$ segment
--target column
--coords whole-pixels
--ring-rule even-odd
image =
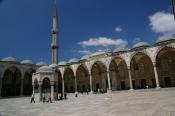
[[[54,97],[54,84],[51,84],[51,98],[53,101]]]
[[[2,78],[0,76],[0,97],[1,99],[1,95],[2,83]]]
[[[20,92],[20,96],[23,96],[23,82],[24,78],[22,76],[21,81],[21,85]]]
[[[62,97],[64,98],[65,87],[64,84],[64,78],[62,78]]]
[[[129,78],[130,90],[133,90],[132,78],[130,66],[128,66],[128,70]]]
[[[77,90],[77,80],[76,76],[74,76],[75,86],[75,93],[79,92]]]
[[[106,92],[111,92],[111,87],[110,76],[109,71],[108,69],[107,74],[108,86],[108,91]]]
[[[153,62],[154,73],[155,75],[156,84],[156,88],[160,88],[160,86],[158,76],[156,65],[156,62]]]
[[[90,92],[92,95],[93,91],[92,80],[92,78],[91,71],[89,71],[90,83]]]
[[[38,85],[39,93],[39,100],[41,103],[42,99],[42,84],[40,84]]]

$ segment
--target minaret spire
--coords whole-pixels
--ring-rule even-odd
[[[59,48],[57,39],[58,37],[58,11],[57,4],[57,0],[54,0],[54,7],[53,20],[52,35],[52,41],[51,45],[52,51],[52,64],[58,64],[58,46]]]

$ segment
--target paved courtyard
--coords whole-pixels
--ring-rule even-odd
[[[64,101],[56,101],[50,104],[50,103],[45,104],[41,103],[29,104],[30,99],[29,97],[17,98],[4,99],[0,99],[0,116],[175,116],[175,88],[171,88],[169,89],[162,89],[158,91],[156,90],[136,90],[132,92],[128,91],[120,91],[122,92],[117,91],[110,94],[109,94],[79,95],[78,99],[72,96],[74,95],[68,95],[68,99]]]

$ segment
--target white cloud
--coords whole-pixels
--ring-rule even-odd
[[[166,34],[164,33],[174,34],[175,32],[175,22],[173,14],[164,12],[156,12],[156,13],[149,17],[150,23],[150,25],[153,31],[157,33],[161,33]]]
[[[116,27],[115,30],[117,32],[122,32],[124,30],[120,27]]]
[[[87,50],[79,50],[78,52],[79,54],[88,55],[92,53],[91,51]]]
[[[127,46],[128,42],[124,40],[120,39],[115,39],[104,37],[101,37],[97,38],[90,38],[89,40],[80,42],[78,44],[82,46],[83,47],[92,46],[96,47],[99,46],[106,47],[111,46],[122,47],[123,48]]]
[[[135,38],[132,43],[134,44],[140,42],[141,40],[141,38]]]

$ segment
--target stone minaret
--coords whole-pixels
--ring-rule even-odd
[[[58,64],[58,49],[59,47],[57,37],[58,39],[58,13],[57,8],[58,10],[57,5],[57,4],[56,0],[54,0],[54,9],[53,20],[52,35],[52,41],[51,45],[52,51],[52,64]]]

